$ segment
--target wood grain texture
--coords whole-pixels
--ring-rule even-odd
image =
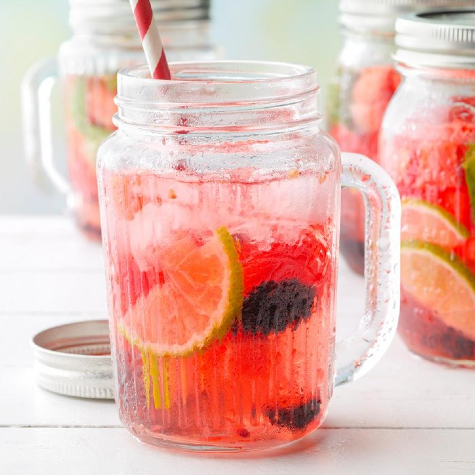
[[[364,429],[320,430],[281,453],[214,457],[183,454],[157,449],[138,442],[124,429],[99,429],[64,428],[18,429],[0,429],[0,459],[5,473],[34,475],[38,474],[59,475],[109,474],[176,475],[224,474],[229,475],[306,475],[310,474],[343,475],[373,474],[384,475],[449,475],[474,474],[475,462],[474,439],[467,430],[420,430]]]

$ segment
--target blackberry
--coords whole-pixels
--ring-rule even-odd
[[[245,428],[241,428],[237,430],[238,435],[241,437],[245,438],[249,438],[250,436],[250,432]]]
[[[271,408],[267,409],[266,413],[272,425],[275,425],[293,430],[300,430],[304,429],[316,418],[320,411],[321,401],[318,399],[312,399],[306,403],[287,408],[276,408],[278,409]]]
[[[244,299],[242,311],[241,329],[254,335],[259,334],[267,335],[284,331],[288,326],[293,325],[295,330],[302,320],[306,321],[311,315],[316,295],[316,289],[312,286],[305,285],[295,278],[279,282],[273,281],[262,282],[259,286],[253,288],[249,295]]]
[[[438,356],[458,360],[471,359],[475,359],[475,341],[470,339],[454,328],[446,325],[443,321],[441,321],[436,313],[421,307],[417,301],[403,292],[401,299],[400,326],[401,335],[411,349],[418,353],[424,354],[428,353],[428,356]]]
[[[445,350],[448,356],[457,359],[473,359],[475,355],[475,342],[467,338],[452,327],[445,327],[441,331],[437,331],[437,327],[432,329],[436,331],[431,331],[428,336],[423,336],[422,339],[423,343],[428,347],[432,349],[436,349],[440,346]]]

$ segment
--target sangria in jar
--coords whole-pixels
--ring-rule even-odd
[[[402,13],[444,7],[459,7],[474,4],[472,0],[340,0],[340,20],[343,30],[343,45],[339,56],[337,73],[330,88],[328,106],[329,132],[337,141],[343,151],[361,153],[378,162],[378,144],[380,129],[385,111],[400,83],[401,77],[394,65],[393,55],[396,49],[394,42],[396,17]],[[362,274],[364,267],[364,238],[365,216],[363,199],[357,190],[345,189],[342,193],[342,203],[341,252],[345,259],[353,270]]]
[[[60,47],[59,66],[47,62],[33,68],[26,80],[24,88],[25,117],[28,158],[34,167],[42,168],[60,191],[66,193],[77,224],[84,233],[94,239],[100,240],[100,226],[96,172],[96,155],[100,143],[116,129],[111,119],[117,110],[114,100],[117,90],[117,71],[124,67],[144,62],[145,58],[129,2],[121,0],[70,0],[70,22],[74,36]],[[168,59],[175,61],[216,59],[219,50],[209,40],[209,0],[150,0],[157,19]],[[63,91],[69,182],[64,181],[56,170],[49,152],[52,147],[40,119],[40,110],[47,111],[49,97],[44,96],[46,82],[56,76],[58,67]]]
[[[228,451],[259,449],[284,444],[315,430],[325,417],[334,384],[350,381],[370,369],[384,353],[392,337],[398,315],[399,199],[395,186],[384,171],[363,156],[344,156],[342,169],[339,150],[335,142],[318,128],[316,73],[308,67],[282,64],[242,62],[172,63],[172,81],[151,80],[147,68],[130,68],[119,73],[117,131],[101,146],[98,156],[98,178],[118,407],[123,424],[143,441],[195,450]],[[370,252],[368,307],[364,321],[350,340],[337,345],[338,369],[334,369],[335,310],[341,179],[345,185],[358,187],[368,198],[372,240],[382,243]]]
[[[380,159],[381,164],[395,180],[402,198],[402,289],[400,334],[410,349],[419,355],[436,361],[458,365],[475,367],[475,55],[475,11],[462,11],[415,15],[399,20],[397,24],[399,49],[397,53],[398,67],[404,77],[400,90],[389,108],[383,124]]]

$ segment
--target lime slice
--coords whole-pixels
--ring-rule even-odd
[[[80,76],[76,76],[70,88],[72,88],[69,101],[69,110],[75,128],[79,134],[83,137],[84,149],[83,153],[89,164],[95,169],[97,151],[102,142],[110,136],[114,130],[95,125],[90,122],[88,118],[87,108],[86,104],[87,100],[87,78]],[[95,94],[100,94],[99,89]]]
[[[402,233],[401,237],[403,241],[414,240],[422,241],[432,243],[447,249],[452,249],[459,245],[464,244],[464,241],[470,237],[470,233],[462,224],[458,223],[454,216],[441,207],[418,199],[403,199],[402,204]]]
[[[141,296],[118,323],[118,327],[131,342],[143,351],[152,353],[157,356],[186,356],[204,348],[212,342],[223,337],[230,329],[235,319],[240,315],[243,299],[243,273],[233,239],[225,227],[221,227],[204,244],[188,236],[179,240],[172,245],[157,253],[156,257],[163,273],[163,284],[155,286],[146,296]]]
[[[459,258],[447,252],[439,246],[417,241],[402,242],[401,257],[401,275],[402,287],[409,293],[423,306],[435,312],[440,319],[448,326],[458,330],[468,337],[475,340],[475,276],[463,263]]]
[[[469,147],[464,159],[463,167],[465,171],[465,177],[467,186],[469,191],[472,211],[472,217],[475,222],[475,142],[469,146]]]

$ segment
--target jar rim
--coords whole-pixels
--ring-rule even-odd
[[[284,99],[306,93],[316,93],[319,89],[316,70],[308,66],[279,62],[221,60],[217,61],[185,62],[169,63],[173,80],[163,80],[151,79],[147,65],[132,66],[118,72],[118,101],[136,99],[141,102],[158,103],[204,103],[206,98],[212,103],[230,103]]]
[[[118,30],[126,32],[136,30],[135,20],[128,0],[69,0],[70,8],[69,21],[73,31],[96,31],[117,34]],[[210,19],[210,5],[209,0],[151,0],[151,6],[156,20],[162,27],[170,23],[184,23],[206,21]]]
[[[193,62],[169,63],[173,80],[157,80],[151,78],[147,66],[136,66],[119,71],[117,97],[118,113],[115,117],[115,122],[120,128],[127,127],[150,129],[166,134],[266,134],[301,129],[317,124],[320,119],[317,107],[317,94],[319,90],[316,72],[312,67],[285,63],[252,61],[197,61]]]
[[[469,7],[473,6],[473,0],[340,0],[340,23],[344,28],[354,32],[394,35],[396,28],[396,22],[399,16],[420,11],[426,12],[439,10]]]
[[[458,69],[475,69],[475,8],[443,10],[411,14],[399,18],[396,25],[397,32],[395,41],[398,48],[395,57],[396,61],[413,66]]]

